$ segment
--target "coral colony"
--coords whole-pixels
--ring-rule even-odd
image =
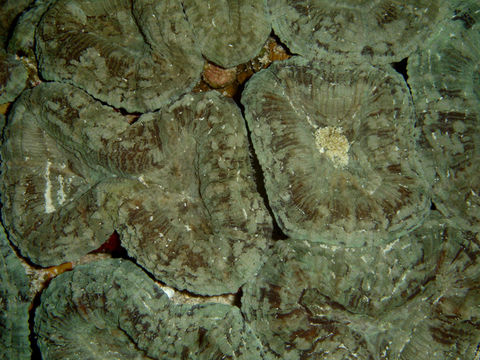
[[[480,5],[479,1],[441,0],[224,0],[5,0],[0,7],[1,216],[0,239],[0,359],[181,359],[476,360],[480,358],[480,139]]]

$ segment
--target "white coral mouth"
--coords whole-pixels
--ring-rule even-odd
[[[314,133],[316,146],[319,152],[326,155],[332,162],[335,168],[343,168],[348,165],[349,157],[348,153],[350,146],[348,140],[343,133],[343,129],[340,127],[327,126],[316,129],[315,134]]]

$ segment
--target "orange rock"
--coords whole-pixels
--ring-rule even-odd
[[[5,115],[6,115],[6,114],[11,103],[6,103],[4,104],[0,104],[0,114]]]
[[[67,262],[62,264],[55,266],[50,267],[46,269],[45,270],[48,277],[47,281],[65,272],[73,269],[73,263],[71,262]]]
[[[231,84],[235,81],[236,77],[236,68],[225,69],[211,63],[206,63],[203,70],[203,78],[207,84],[214,88],[222,88],[227,86]]]

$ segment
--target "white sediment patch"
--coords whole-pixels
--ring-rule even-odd
[[[315,132],[315,140],[316,146],[319,152],[326,155],[332,162],[335,168],[339,168],[345,167],[348,163],[349,158],[348,153],[350,145],[347,139],[343,134],[343,131],[341,127],[325,126],[327,127],[318,128]]]
[[[58,174],[57,179],[59,183],[59,188],[57,192],[57,200],[60,205],[62,205],[66,200],[66,195],[64,191],[64,179],[62,175],[59,175]]]
[[[50,169],[51,163],[48,159],[45,168],[45,176],[44,174],[46,186],[45,187],[44,197],[45,203],[45,213],[51,213],[55,211],[56,209],[54,205],[53,206],[52,196],[51,191],[52,193],[52,185],[50,179]]]

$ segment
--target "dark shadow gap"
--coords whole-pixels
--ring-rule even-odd
[[[470,29],[476,22],[476,20],[467,12],[471,9],[466,9],[466,11],[461,11],[463,10],[456,9],[454,12],[455,16],[451,19],[454,21],[460,21],[462,22],[465,29]]]
[[[272,220],[273,227],[272,236],[272,240],[284,240],[288,238],[288,236],[284,234],[278,224],[271,208],[269,204],[267,192],[265,186],[265,180],[263,175],[263,171],[256,155],[251,137],[251,132],[245,119],[245,110],[243,105],[240,100],[243,87],[237,94],[234,100],[241,111],[245,124],[247,131],[247,135],[250,158],[250,162],[254,173],[254,178],[256,186],[257,191],[262,198],[265,206]]]
[[[409,91],[411,95],[411,90],[410,86],[408,82],[408,73],[407,69],[408,65],[408,57],[407,57],[397,62],[395,62],[391,63],[392,68],[400,74],[401,74],[409,90]]]
[[[152,281],[161,286],[164,286],[173,289],[177,293],[185,295],[192,299],[196,298],[197,299],[206,299],[219,296],[226,295],[231,295],[231,293],[222,294],[218,295],[203,295],[194,293],[185,289],[180,290],[174,286],[168,284],[159,278],[158,278],[151,272],[142,265],[138,263],[136,259],[128,255],[128,252],[126,257],[122,257],[123,260],[130,261],[133,263],[149,277]],[[177,305],[176,303],[169,299],[172,305]],[[161,291],[169,298],[168,294],[163,290]]]
[[[138,121],[138,120],[142,114],[143,113],[137,112],[129,112],[127,111],[123,108],[114,108],[113,107],[114,111],[118,112],[123,116],[127,118],[129,124],[131,125]]]
[[[236,294],[234,294],[234,300],[232,305],[238,307],[240,310],[241,308],[241,303],[243,295],[243,285],[242,288],[241,286]],[[243,316],[243,313],[242,314]]]
[[[407,67],[408,65],[408,57],[407,57],[397,62],[395,62],[391,63],[391,65],[395,71],[396,71],[403,76],[404,79],[407,83],[408,79]]]
[[[270,34],[270,37],[273,38],[278,45],[284,48],[288,56],[291,57],[299,55],[300,54],[292,52],[288,46],[284,43],[274,31],[273,28]]]
[[[41,301],[41,295],[46,288],[36,294],[32,301],[30,310],[29,311],[28,323],[29,327],[29,338],[31,349],[31,360],[38,360],[42,359],[41,353],[39,348],[36,334],[34,330],[35,322],[35,314],[37,309],[40,305]]]
[[[4,50],[7,50],[9,42],[11,41],[12,37],[22,15],[26,13],[33,8],[34,8],[35,4],[34,2],[33,2],[17,15],[11,23],[9,28],[5,42]]]

